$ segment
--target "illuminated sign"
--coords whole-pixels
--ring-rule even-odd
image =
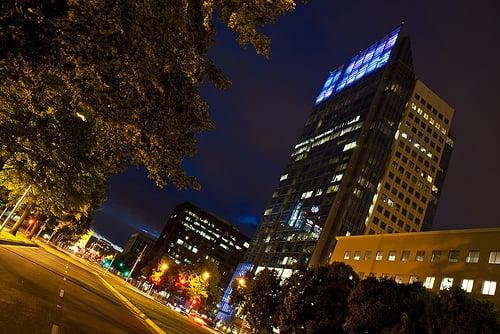
[[[342,65],[330,73],[330,74],[316,100],[316,105],[339,92],[370,73],[382,67],[388,62],[391,52],[400,32],[400,27],[399,27],[368,48],[360,52],[349,61],[348,66]]]

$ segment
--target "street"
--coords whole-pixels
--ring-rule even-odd
[[[14,246],[0,246],[0,333],[151,333],[150,329],[137,317],[117,300],[99,281],[95,275],[39,248]]]

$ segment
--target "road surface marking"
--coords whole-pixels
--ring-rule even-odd
[[[52,325],[51,334],[58,334],[60,333],[59,328],[60,327],[54,324]]]
[[[64,294],[64,290],[62,289],[61,288],[59,296],[62,298],[63,298]]]

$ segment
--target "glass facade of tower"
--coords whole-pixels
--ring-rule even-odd
[[[255,264],[257,269],[265,267],[275,268],[284,279],[295,269],[303,268],[312,262],[325,263],[332,249],[337,235],[364,234],[366,216],[391,151],[392,142],[414,82],[409,39],[401,35],[399,27],[379,41],[356,55],[345,65],[341,65],[331,72],[316,100],[316,104],[308,118],[304,129],[292,151],[290,160],[282,174],[246,257],[247,261]]]

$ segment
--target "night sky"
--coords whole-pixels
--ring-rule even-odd
[[[203,209],[214,213],[237,225],[249,236],[253,233],[276,185],[315,98],[331,70],[390,31],[402,20],[411,37],[416,75],[456,110],[452,128],[457,140],[436,219],[434,229],[489,227],[499,226],[498,209],[500,150],[500,95],[499,91],[500,59],[500,1],[352,1],[312,0],[306,5],[300,4],[295,11],[264,30],[273,40],[270,60],[255,54],[253,48],[241,49],[234,38],[234,34],[226,29],[219,30],[216,44],[210,52],[211,56],[233,82],[231,88],[221,91],[208,84],[202,87],[202,94],[210,104],[210,115],[216,126],[214,130],[199,135],[197,155],[185,162],[188,173],[197,177],[202,186],[202,191],[178,191],[173,184],[159,190],[148,178],[145,170],[132,168],[111,180],[107,201],[95,215],[95,230],[121,246],[138,229],[158,235],[175,205],[188,200]]]

